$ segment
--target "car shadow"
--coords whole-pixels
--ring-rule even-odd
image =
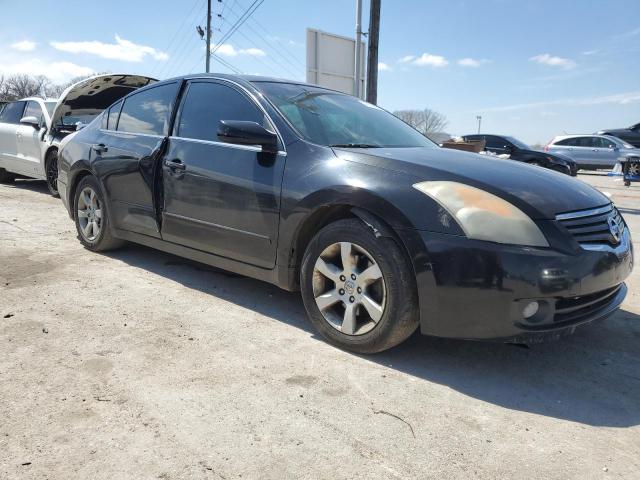
[[[38,193],[42,193],[51,196],[51,194],[48,189],[46,181],[42,180],[32,179],[16,179],[11,183],[5,184],[4,187],[15,188],[31,191]]]
[[[376,355],[359,356],[364,359],[421,379],[446,386],[470,397],[509,409],[595,426],[626,427],[640,425],[640,315],[620,309],[611,319],[578,330],[574,335],[558,341],[528,347],[493,343],[443,339],[422,336],[418,332],[398,347]],[[122,249],[107,253],[109,257],[168,278],[185,286],[220,298],[303,330],[319,340],[321,339],[310,326],[299,294],[284,291],[269,284],[230,273],[142,246],[129,245]]]

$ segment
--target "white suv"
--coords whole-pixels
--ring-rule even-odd
[[[67,88],[59,100],[45,100],[38,98],[28,98],[4,104],[0,108],[0,182],[4,183],[13,181],[16,175],[46,180],[49,190],[53,195],[57,195],[57,154],[61,139],[88,124],[105,109],[132,91],[157,80],[148,77],[123,74],[110,74],[92,77],[81,81]]]

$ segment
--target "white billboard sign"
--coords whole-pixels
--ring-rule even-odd
[[[354,39],[333,34],[314,29],[307,29],[306,42],[306,82],[329,88],[353,95],[355,84],[355,43]],[[365,81],[365,43],[361,41],[360,96],[364,99]]]

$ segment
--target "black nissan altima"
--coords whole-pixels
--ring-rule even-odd
[[[310,85],[266,78],[211,74],[187,76],[156,83],[129,94],[67,140],[60,153],[58,187],[84,247],[97,252],[115,248],[128,240],[278,285],[286,290],[300,290],[312,324],[330,343],[358,352],[377,352],[397,345],[419,328],[424,335],[528,343],[573,332],[576,327],[608,316],[620,306],[627,292],[624,281],[633,267],[630,233],[621,215],[607,197],[579,180],[544,169],[441,148],[387,112],[351,96]]]

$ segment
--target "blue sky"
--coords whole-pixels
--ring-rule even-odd
[[[379,104],[388,110],[429,107],[446,115],[450,122],[447,131],[456,134],[472,133],[477,127],[476,115],[483,115],[483,132],[511,134],[531,143],[545,142],[556,134],[592,132],[602,128],[627,126],[640,121],[640,2],[636,0],[467,0],[382,0],[380,55]],[[141,73],[161,78],[204,70],[204,46],[194,27],[205,22],[205,0],[139,0],[100,2],[45,0],[34,2],[0,0],[3,18],[0,34],[0,74],[19,72],[48,75],[60,83],[73,76],[102,71]],[[217,50],[219,57],[242,72],[305,79],[305,28],[310,27],[353,37],[355,14],[355,0],[264,0],[252,17]],[[254,0],[214,0],[214,44]],[[363,29],[368,29],[368,0],[364,0]],[[215,59],[212,70],[228,72],[228,68]]]

